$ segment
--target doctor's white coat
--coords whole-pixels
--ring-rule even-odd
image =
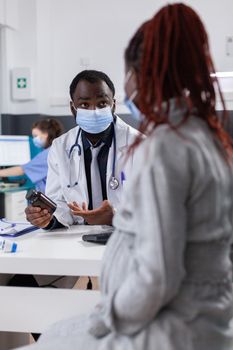
[[[46,188],[46,194],[57,204],[57,208],[54,214],[58,221],[64,225],[69,226],[76,223],[83,223],[83,218],[72,215],[67,203],[75,201],[80,204],[84,202],[88,204],[88,194],[84,160],[84,154],[80,135],[78,142],[81,148],[81,156],[78,147],[74,147],[69,158],[70,149],[75,143],[79,128],[78,126],[54,140],[49,152],[48,161],[48,172]],[[109,186],[109,182],[111,178],[114,151],[113,141],[109,153],[107,165],[106,184],[108,199],[113,207],[117,208],[120,202],[121,197],[124,184],[130,178],[133,164],[133,155],[132,153],[125,163],[125,157],[128,148],[133,142],[138,134],[138,131],[128,125],[118,117],[115,124],[116,146],[116,158],[115,175],[119,182],[119,187],[115,190],[111,190]],[[121,181],[122,175],[122,171],[124,171],[125,180]]]

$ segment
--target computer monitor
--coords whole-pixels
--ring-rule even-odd
[[[21,165],[26,163],[31,160],[30,159],[30,151],[29,136],[17,136],[0,135],[0,167],[10,166]]]

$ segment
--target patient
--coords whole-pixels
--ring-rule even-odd
[[[101,298],[98,306],[87,316],[59,322],[44,334],[31,349],[110,350],[233,350],[233,333],[231,321],[233,314],[232,267],[230,256],[232,237],[233,201],[232,142],[222,126],[222,120],[218,119],[215,108],[216,99],[214,85],[219,89],[217,79],[210,76],[214,71],[206,31],[198,15],[188,6],[178,3],[164,7],[154,16],[140,27],[130,41],[125,53],[126,67],[125,89],[128,103],[136,115],[141,118],[141,131],[146,131],[149,136],[143,143],[138,137],[132,149],[137,147],[136,168],[121,205],[114,219],[115,230],[107,246],[101,273]]]

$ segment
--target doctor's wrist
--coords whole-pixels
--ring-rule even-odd
[[[55,216],[53,216],[50,222],[44,229],[47,230],[51,230],[64,227],[64,225],[59,222]]]
[[[53,216],[52,218],[48,225],[42,229],[48,230],[52,229],[54,225],[55,221],[54,219],[55,219]]]

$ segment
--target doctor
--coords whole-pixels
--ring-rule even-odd
[[[78,74],[73,80],[70,86],[70,109],[78,125],[54,141],[50,150],[48,158],[48,172],[46,194],[58,205],[54,215],[37,207],[28,206],[25,211],[28,219],[32,224],[42,228],[51,229],[74,224],[111,224],[113,215],[119,204],[124,184],[131,175],[133,160],[133,154],[125,162],[125,158],[128,148],[139,133],[115,115],[115,88],[108,76],[102,72],[93,70],[85,70]]]
[[[51,118],[36,121],[32,126],[32,132],[33,142],[35,146],[43,150],[27,163],[22,165],[15,166],[0,170],[0,177],[20,176],[25,175],[31,180],[35,187],[37,191],[45,192],[45,188],[48,169],[47,159],[49,150],[53,140],[57,137],[61,135],[63,131],[63,125],[58,121]]]

